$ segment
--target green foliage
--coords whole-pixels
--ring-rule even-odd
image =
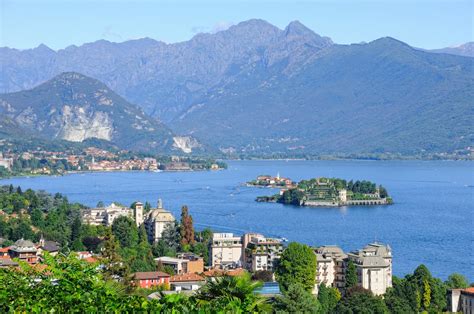
[[[277,312],[280,313],[322,313],[318,300],[309,292],[305,288],[299,284],[291,284],[288,288],[284,293],[282,297],[277,297],[275,303],[274,307]]]
[[[346,291],[346,295],[338,304],[335,309],[335,313],[352,314],[382,314],[389,313],[388,309],[382,297],[378,296],[374,296],[371,292],[360,287],[352,287]]]
[[[348,263],[346,272],[345,277],[345,288],[348,289],[357,286],[358,282],[357,270],[355,264],[354,265],[353,261],[349,260]]]
[[[446,286],[441,280],[432,277],[427,267],[423,265],[419,265],[412,275],[408,275],[401,279],[394,277],[393,280],[393,288],[389,289],[386,296],[388,306],[392,311],[405,309],[408,307],[414,312],[426,311],[429,312],[441,312],[445,310],[447,305],[446,300]]]
[[[225,309],[224,312],[256,312],[267,311],[272,308],[264,299],[255,293],[255,290],[261,287],[261,282],[252,282],[250,279],[250,275],[245,274],[237,277],[225,276],[219,277],[214,280],[208,280],[204,286],[196,293],[195,298],[199,305],[205,305],[212,309],[217,309],[221,308]]]
[[[461,274],[458,273],[454,273],[450,275],[445,283],[446,287],[449,289],[464,289],[468,287],[469,285],[467,279]]]
[[[338,302],[341,298],[341,294],[337,288],[328,287],[323,283],[319,286],[318,295],[318,300],[320,304],[320,308],[319,313],[324,314],[332,313],[336,306]]]
[[[305,196],[303,192],[297,189],[291,189],[284,191],[284,192],[278,200],[278,202],[280,202],[286,204],[290,204],[294,205],[299,206],[303,200]]]
[[[181,210],[181,219],[180,232],[181,240],[180,242],[181,246],[193,245],[195,241],[194,234],[193,220],[191,215],[189,215],[189,211],[187,206],[183,206]]]
[[[138,242],[138,229],[135,222],[131,218],[124,216],[122,216],[115,219],[112,225],[112,230],[116,239],[118,240],[122,248],[127,248],[134,247]]]
[[[286,291],[292,284],[300,284],[305,290],[310,291],[314,288],[316,271],[316,256],[311,248],[306,245],[294,242],[291,242],[283,252],[277,267],[275,275],[282,291]]]
[[[273,280],[273,274],[271,271],[265,270],[259,270],[261,271],[257,271],[252,274],[252,279],[255,280],[265,282],[272,282]]]

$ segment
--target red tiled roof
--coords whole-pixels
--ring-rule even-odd
[[[470,288],[463,289],[462,292],[467,293],[471,295],[474,295],[474,287],[468,287]]]
[[[0,252],[3,253],[8,253],[10,247],[3,247],[5,248],[0,248]]]
[[[138,280],[153,279],[165,277],[170,277],[170,275],[166,273],[159,271],[155,271],[157,272],[138,272],[134,273],[134,279]]]
[[[83,260],[89,263],[94,263],[98,262],[98,259],[94,257],[90,256],[92,257],[89,257],[83,258]]]
[[[204,281],[204,277],[201,276],[195,273],[188,273],[184,274],[171,276],[170,281],[171,282],[179,282],[198,281]]]
[[[244,269],[240,268],[238,269],[228,270],[212,269],[204,272],[203,275],[209,277],[231,276],[239,276],[245,273],[246,272]]]

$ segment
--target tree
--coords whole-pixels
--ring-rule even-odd
[[[137,245],[138,241],[138,230],[135,222],[131,218],[124,216],[122,216],[115,219],[112,225],[112,230],[116,238],[119,242],[122,248],[128,248]]]
[[[121,256],[117,253],[120,247],[118,242],[115,238],[112,232],[109,230],[106,234],[104,240],[104,244],[102,252],[103,264],[104,265],[103,269],[104,277],[107,279],[117,279],[123,282],[128,282],[129,278],[129,269],[127,265],[123,262]]]
[[[104,208],[105,206],[103,201],[98,201],[97,205],[95,206],[98,208]]]
[[[207,305],[212,309],[224,309],[224,312],[242,312],[246,313],[266,311],[270,310],[270,306],[265,299],[255,293],[255,290],[263,285],[259,282],[252,282],[249,274],[242,274],[244,275],[234,277],[228,276],[219,277],[214,280],[208,280],[205,285],[201,287],[195,295],[195,299],[201,304]]]
[[[311,248],[306,245],[294,242],[291,242],[283,252],[276,269],[276,277],[282,291],[286,291],[290,285],[296,284],[300,284],[305,290],[310,291],[314,288],[316,271],[316,256]]]
[[[462,274],[456,273],[452,273],[448,278],[446,282],[445,280],[445,284],[448,289],[464,289],[468,287],[469,285],[467,279]]]
[[[325,314],[332,313],[334,310],[338,302],[341,298],[341,294],[337,288],[328,287],[323,283],[319,286],[318,293],[318,300],[320,304],[320,311],[318,311],[322,314]]]
[[[270,282],[273,281],[273,274],[271,271],[267,270],[261,270],[253,273],[252,278],[254,280],[266,282]]]
[[[345,288],[348,289],[357,286],[358,281],[357,270],[355,265],[350,259],[347,265],[347,268],[345,276]]]
[[[282,311],[284,313],[320,313],[320,305],[317,299],[300,284],[291,284],[281,297],[277,297],[275,303],[275,308],[278,312]]]
[[[192,216],[189,215],[188,207],[187,206],[183,206],[181,210],[181,220],[180,231],[181,239],[180,243],[182,247],[193,245],[195,241],[194,236],[194,232],[193,221]]]
[[[336,313],[359,314],[382,314],[389,313],[388,309],[381,296],[375,296],[369,291],[358,286],[347,289],[345,297],[338,303],[334,312]]]
[[[426,311],[427,310],[430,308],[431,300],[431,288],[429,283],[427,279],[424,279],[423,282],[423,307]]]

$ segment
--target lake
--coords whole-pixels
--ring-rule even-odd
[[[53,193],[58,192],[65,194],[71,200],[94,206],[101,200],[106,204],[115,201],[128,205],[137,200],[150,202],[155,206],[158,198],[163,198],[164,207],[173,212],[178,219],[182,205],[187,204],[198,229],[208,227],[218,231],[233,232],[238,234],[251,231],[274,237],[281,237],[315,246],[320,245],[337,244],[346,251],[359,249],[369,242],[377,241],[389,244],[393,250],[393,267],[395,275],[402,276],[413,271],[421,263],[427,265],[434,275],[445,279],[451,272],[459,272],[474,280],[473,232],[474,184],[473,162],[436,161],[228,161],[229,169],[224,171],[204,172],[119,172],[74,174],[58,177],[15,178],[2,180],[3,184],[19,185],[23,188],[42,189]],[[278,190],[245,187],[241,184],[261,174],[278,174],[296,180],[321,176],[360,180],[371,180],[386,187],[396,203],[391,206],[353,207],[333,208],[304,208],[271,203],[258,203],[253,200],[258,196],[272,194]]]

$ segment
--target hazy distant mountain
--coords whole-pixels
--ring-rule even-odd
[[[214,34],[198,34],[189,41],[173,44],[167,44],[150,39],[143,39],[114,44],[103,40],[77,47],[73,46],[55,52],[45,46],[23,51],[0,47],[0,65],[3,71],[0,80],[0,91],[15,91],[31,87],[65,71],[76,71],[100,80],[126,99],[142,107],[146,113],[159,118],[176,132],[191,135],[224,151],[302,153],[335,152],[393,152],[446,151],[473,145],[472,117],[473,81],[472,58],[420,51],[391,38],[383,38],[367,44],[336,45],[328,38],[320,36],[298,22],[292,22],[283,30],[261,20],[249,20]]]
[[[450,47],[439,49],[430,50],[430,52],[440,53],[444,53],[463,56],[474,57],[474,42],[469,42],[456,47]]]
[[[77,47],[73,46],[55,52],[43,45],[34,49],[21,51],[7,48],[0,48],[0,66],[3,72],[0,79],[0,92],[12,92],[32,87],[53,77],[61,72],[74,71],[99,79],[128,100],[142,106],[146,112],[167,122],[215,85],[239,73],[241,67],[249,66],[257,60],[262,60],[269,66],[281,60],[288,59],[288,69],[299,66],[314,56],[322,49],[332,44],[330,39],[319,36],[298,22],[291,22],[286,29],[282,30],[262,20],[248,20],[216,34],[198,34],[189,41],[173,44],[167,44],[147,38],[119,43],[113,43],[103,40]]]
[[[97,139],[111,142],[122,148],[145,151],[160,152],[181,151],[183,138],[177,137],[165,126],[160,122],[145,115],[142,110],[126,101],[100,82],[77,73],[69,72],[60,75],[30,90],[0,95],[0,132],[6,137],[39,136],[46,139],[57,139],[75,142],[81,142],[90,139]]]
[[[251,152],[318,152],[398,152],[411,153],[424,151],[442,151],[464,148],[473,144],[474,132],[472,123],[474,115],[474,82],[471,58],[422,52],[391,38],[383,38],[367,44],[343,46],[337,44],[327,49],[323,55],[308,62],[304,68],[287,76],[280,74],[288,65],[284,60],[269,67],[262,62],[256,62],[231,81],[216,88],[182,114],[173,126],[179,131],[189,133],[222,149]]]

